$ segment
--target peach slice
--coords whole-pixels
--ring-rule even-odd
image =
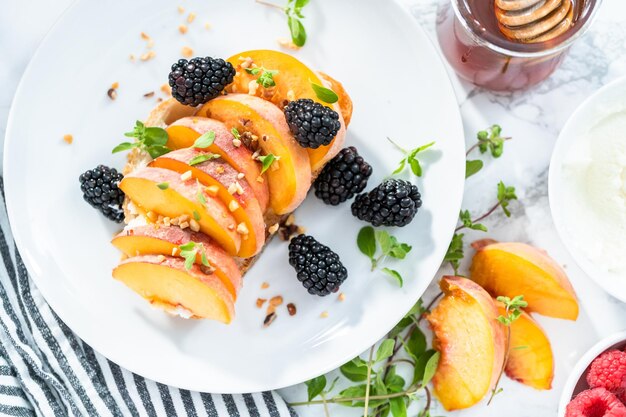
[[[262,211],[245,177],[239,178],[239,173],[227,163],[220,160],[210,160],[192,166],[188,165],[194,158],[207,154],[203,150],[191,148],[185,148],[171,152],[152,161],[148,166],[168,169],[182,174],[188,171],[192,172],[192,178],[196,178],[224,203],[238,224],[244,223],[247,232],[243,236],[238,256],[245,258],[253,256],[259,252],[265,243],[265,228]]]
[[[237,224],[225,205],[219,200],[208,194],[205,187],[198,184],[194,178],[183,179],[181,174],[161,168],[146,167],[136,171],[124,177],[119,186],[129,199],[146,211],[151,211],[161,215],[173,218],[186,215],[193,220],[195,216],[201,232],[207,234],[222,246],[229,254],[234,256],[238,253],[241,243],[241,236],[237,231]],[[167,186],[164,190],[158,185]]]
[[[522,294],[528,303],[527,311],[534,312],[547,316],[571,320],[577,320],[579,308],[575,293],[564,271],[546,252],[523,243],[493,243],[489,241],[484,243],[478,242],[474,245],[478,252],[474,256],[470,270],[471,279],[488,291],[493,297],[502,296],[514,297]]]
[[[191,318],[204,318],[216,320],[226,324],[230,323],[234,316],[234,301],[232,296],[224,286],[221,280],[213,274],[205,274],[196,264],[189,270],[184,269],[184,259],[165,256],[148,255],[126,259],[113,270],[113,277],[125,284],[152,304],[174,314],[186,314]]]
[[[252,157],[252,152],[243,146],[235,146],[233,142],[234,136],[224,124],[218,121],[201,117],[185,117],[177,120],[166,129],[169,137],[167,145],[171,149],[178,149],[192,147],[197,138],[206,132],[213,131],[215,135],[214,143],[205,150],[218,154],[235,169],[239,172],[243,173],[254,193],[264,213],[269,205],[269,191],[259,165]]]
[[[554,360],[550,342],[542,328],[529,314],[522,312],[521,316],[511,324],[510,331],[511,339],[507,362],[505,368],[506,375],[512,379],[539,390],[550,390],[554,374]],[[505,307],[501,303],[497,303],[499,315],[506,315]]]
[[[239,94],[230,94],[209,101],[198,111],[198,115],[207,117],[221,121],[230,129],[235,128],[242,134],[248,133],[258,137],[257,144],[264,154],[272,154],[279,158],[266,172],[270,195],[270,205],[276,214],[283,214],[291,212],[300,205],[306,196],[311,184],[311,172],[308,154],[305,149],[300,146],[291,134],[283,113],[271,103],[254,96]]]
[[[294,57],[279,51],[267,50],[251,50],[234,55],[228,59],[237,71],[233,82],[228,88],[229,93],[250,93],[250,85],[254,83],[258,75],[249,74],[241,65],[251,59],[251,65],[279,71],[274,77],[276,85],[267,89],[260,86],[256,89],[255,95],[273,103],[282,110],[287,102],[295,99],[308,98],[332,108],[340,114],[341,129],[331,144],[314,149],[308,149],[312,172],[315,174],[327,161],[331,159],[342,149],[345,138],[345,132],[346,120],[351,120],[352,103],[341,84],[326,75],[316,73]],[[334,104],[325,103],[318,98],[310,83],[321,85],[334,90],[340,97],[339,101]],[[340,107],[341,103],[345,107]]]
[[[490,295],[474,282],[465,278],[448,276],[441,279],[440,286],[445,296],[427,317],[434,334],[433,346],[439,351],[441,355],[437,370],[432,381],[435,394],[445,409],[449,411],[471,407],[478,402],[494,387],[503,365],[505,348],[505,337],[502,326],[497,320],[498,310]]]
[[[127,228],[116,236],[111,243],[129,257],[148,255],[160,255],[175,256],[180,253],[179,246],[191,242],[202,244],[209,264],[215,269],[214,273],[222,282],[232,296],[235,301],[241,285],[241,274],[233,258],[226,253],[223,249],[204,234],[173,226],[168,227],[156,225],[145,225],[131,228]],[[199,266],[202,262],[201,253],[198,251],[196,262]]]

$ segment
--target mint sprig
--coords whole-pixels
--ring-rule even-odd
[[[138,148],[148,153],[153,159],[163,155],[171,151],[166,145],[168,141],[168,135],[166,130],[158,127],[146,127],[143,122],[137,120],[132,132],[126,132],[124,136],[135,138],[135,142],[123,142],[113,148],[112,153],[116,153],[133,149]]]
[[[202,243],[198,243],[191,241],[179,246],[180,256],[185,259],[185,269],[190,270],[193,266],[196,261],[198,253],[201,255],[201,264],[207,267],[210,267],[210,263],[209,263],[207,258],[205,249]]]
[[[279,70],[273,70],[267,69],[263,67],[259,68],[260,67],[254,67],[252,68],[246,68],[245,70],[248,74],[255,75],[259,75],[256,80],[257,84],[258,84],[265,88],[269,88],[276,85],[274,78],[275,75],[279,74]],[[237,135],[234,136],[237,138]]]
[[[411,251],[412,247],[408,244],[399,242],[396,238],[384,230],[376,230],[370,226],[365,226],[359,232],[357,236],[357,245],[360,251],[370,259],[372,272],[387,258],[391,258],[399,260],[405,259],[407,254]],[[402,275],[396,270],[385,267],[380,270],[393,279],[402,287],[403,283]]]
[[[209,153],[205,153],[196,156],[191,159],[188,163],[190,166],[194,166],[210,160],[221,158],[219,154]]]
[[[434,141],[424,145],[415,148],[410,150],[405,149],[397,144],[391,138],[387,138],[394,146],[404,154],[404,158],[400,160],[398,166],[392,173],[392,175],[396,175],[401,173],[405,168],[408,164],[412,173],[417,177],[421,177],[423,173],[423,170],[420,162],[417,156],[421,153],[432,147],[435,143]]]
[[[261,174],[265,173],[271,166],[272,164],[280,159],[280,157],[274,155],[270,153],[271,154],[259,156],[256,158],[261,162],[262,166]]]

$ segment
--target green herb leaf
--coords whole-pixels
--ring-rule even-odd
[[[410,336],[408,340],[404,345],[405,351],[416,361],[423,355],[426,350],[427,345],[426,338],[424,334],[419,327],[415,327]]]
[[[382,268],[382,271],[389,276],[395,279],[396,281],[399,285],[401,288],[403,285],[403,279],[401,275],[398,271],[385,267],[386,268]]]
[[[315,83],[311,82],[311,85],[317,97],[324,102],[331,104],[336,103],[339,99],[338,95],[334,91],[330,89]]]
[[[199,202],[203,205],[206,205],[207,203],[206,197],[204,195],[200,190],[197,195],[197,198]]]
[[[364,226],[359,232],[357,238],[357,245],[360,251],[371,259],[373,259],[377,249],[375,234],[373,227],[369,226]]]
[[[396,175],[403,171],[405,167],[406,163],[406,158],[405,158],[401,160],[398,166],[392,173],[392,175]]]
[[[201,218],[200,214],[195,210],[193,212],[193,218],[197,221],[199,221]]]
[[[506,216],[509,217],[512,215],[508,209],[509,202],[513,200],[517,200],[517,197],[515,193],[515,187],[510,186],[506,186],[501,180],[497,186],[497,198]]]
[[[322,393],[327,384],[326,376],[322,375],[305,382],[305,384],[307,387],[308,401],[310,401],[321,393]]]
[[[390,338],[394,338],[404,331],[406,328],[414,322],[413,318],[407,315],[406,317],[405,317],[399,322],[394,327],[389,333],[388,336]]]
[[[270,153],[270,154],[263,156],[259,156],[257,159],[262,163],[262,167],[261,174],[265,173],[275,161],[279,160],[279,158],[274,155]]]
[[[259,73],[261,70],[261,68],[255,67],[253,68],[246,68],[245,70],[248,74],[255,75],[259,74]]]
[[[408,158],[408,160],[411,170],[415,176],[420,177],[422,176],[422,170],[421,166],[419,162],[416,158]]]
[[[261,74],[257,79],[257,83],[266,88],[272,87],[276,85],[274,78],[273,79],[274,75],[278,74],[278,71],[274,70],[270,70],[264,69],[264,70]]]
[[[201,254],[201,261],[202,265],[207,266],[205,267],[209,267],[211,266],[208,260],[206,253],[207,252],[203,249],[202,253]]]
[[[352,386],[345,389],[341,391],[338,395],[339,398],[345,398],[364,397],[366,392],[366,387],[365,383],[360,385]],[[355,401],[351,402],[343,401],[338,404],[349,407],[363,407],[363,401]],[[374,406],[371,400],[370,402],[370,406]]]
[[[505,138],[501,136],[502,129],[499,125],[495,124],[486,130],[480,131],[477,133],[477,137],[479,144],[479,150],[482,154],[489,150],[491,154],[494,158],[499,158],[503,153],[504,145],[504,141],[510,138]]]
[[[165,146],[168,140],[168,134],[166,130],[162,128],[158,127],[149,127],[145,129],[144,138],[144,142],[146,146],[152,146],[154,145]]]
[[[241,138],[240,134],[237,128],[233,127],[231,130],[232,135],[236,138],[234,139],[241,139]]]
[[[418,154],[431,147],[435,144],[435,142],[431,142],[427,144],[420,146],[408,151],[398,145],[389,138],[387,139],[399,150],[404,153],[404,157],[399,163],[398,167],[393,171],[392,175],[398,174],[402,172],[407,164],[408,164],[413,174],[418,177],[422,177],[423,171],[420,161],[416,158]]]
[[[405,380],[403,378],[396,374],[396,366],[392,365],[388,370],[387,374],[384,381],[388,392],[394,393],[401,392],[404,388],[405,384]]]
[[[307,36],[305,28],[299,18],[292,16],[288,16],[288,25],[290,30],[292,41],[296,46],[300,47],[304,46],[306,42]],[[298,12],[300,15],[302,13]]]
[[[359,382],[367,380],[367,365],[361,358],[357,357],[350,361],[340,367],[340,372],[348,379],[354,382]]]
[[[376,352],[376,357],[375,362],[379,362],[386,359],[392,355],[394,350],[395,342],[393,339],[386,339],[381,342]]]
[[[389,400],[391,413],[393,417],[407,417],[407,409],[405,399],[404,397],[396,397]]]
[[[448,249],[443,260],[451,263],[456,274],[460,265],[460,260],[464,259],[464,247],[463,240],[464,234],[459,234],[455,233],[451,241]]]
[[[440,352],[435,352],[428,360],[425,367],[424,372],[424,376],[422,380],[422,384],[425,385],[429,383],[435,375],[439,363],[440,357]]]
[[[465,177],[466,179],[479,172],[483,167],[483,161],[481,160],[467,160],[466,163],[466,172]]]
[[[405,243],[398,243],[395,237],[392,236],[392,246],[388,254],[390,257],[397,259],[405,259],[406,255],[411,251],[412,248],[413,247]]]
[[[205,154],[201,154],[196,156],[191,159],[188,163],[191,166],[197,165],[206,161],[220,158],[220,154],[206,153]]]
[[[473,230],[484,231],[482,232],[487,232],[487,227],[482,224],[476,223],[476,224],[472,222],[471,216],[468,210],[465,210],[460,212],[460,219],[463,224],[464,227],[467,227]]]
[[[156,145],[152,145],[150,146],[145,148],[145,149],[152,158],[155,159],[170,152],[172,150],[164,146]]]
[[[193,266],[195,262],[196,256],[196,250],[191,250],[193,251],[181,251],[180,255],[181,255],[185,260],[184,266],[186,270],[190,270]]]
[[[167,182],[164,182],[157,184],[157,187],[162,190],[165,190],[169,188],[169,183]]]
[[[194,249],[196,244],[195,242],[191,241],[190,241],[187,243],[179,246],[179,249],[182,251],[189,251]]]
[[[392,245],[392,241],[391,236],[387,231],[383,230],[376,230],[375,233],[376,240],[380,246],[382,252],[384,256],[388,255],[391,249]]]
[[[427,363],[436,352],[435,350],[429,349],[422,354],[416,362],[412,384],[414,384],[423,381],[426,367]]]
[[[124,142],[116,146],[112,151],[113,154],[116,153],[129,150],[133,148],[139,147],[139,143],[135,142],[136,143]]]
[[[203,134],[199,137],[196,140],[193,145],[194,148],[201,149],[207,148],[213,144],[215,139],[215,132],[211,131],[207,131],[207,132]]]

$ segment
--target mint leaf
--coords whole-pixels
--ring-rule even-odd
[[[262,167],[261,174],[265,173],[275,161],[279,160],[279,158],[274,155],[270,153],[270,154],[263,156],[259,156],[257,159],[262,163]]]
[[[509,202],[513,200],[517,200],[517,197],[515,193],[515,187],[510,186],[506,186],[501,180],[497,186],[497,198],[506,216],[509,217],[512,215],[508,209]]]
[[[162,190],[165,190],[169,188],[169,183],[167,182],[164,182],[157,184],[157,187]]]
[[[339,99],[338,95],[334,91],[330,89],[315,83],[311,82],[311,85],[317,97],[323,102],[331,104],[336,103]]]
[[[388,255],[391,249],[392,245],[392,239],[390,235],[387,231],[383,230],[377,230],[375,233],[376,240],[380,246],[382,252],[384,256]]]
[[[145,149],[152,158],[155,159],[172,151],[168,148],[164,146],[156,145],[152,145],[148,147],[145,147]]]
[[[278,71],[274,70],[270,70],[264,69],[264,70],[261,74],[257,79],[257,83],[266,88],[272,87],[276,85],[274,78],[273,79],[274,75],[278,74]]]
[[[195,156],[187,163],[191,166],[197,165],[206,161],[215,159],[220,158],[220,154],[206,153],[207,154],[202,154]]]
[[[158,145],[162,146],[166,145],[168,139],[168,135],[167,131],[162,128],[158,127],[149,127],[145,128],[144,135],[144,140],[145,145],[149,146]]]
[[[193,218],[197,221],[199,221],[201,218],[200,214],[195,210],[193,212]]]
[[[189,251],[194,249],[196,244],[195,242],[191,241],[190,241],[185,244],[179,246],[179,249],[182,251]]]
[[[410,336],[409,339],[404,346],[405,351],[416,361],[423,355],[426,350],[427,344],[426,338],[424,334],[419,327],[415,327]]]
[[[197,197],[198,200],[202,205],[206,205],[207,203],[207,202],[206,198],[202,192],[198,192]]]
[[[460,260],[462,260],[464,256],[463,240],[464,234],[459,234],[455,233],[451,241],[447,251],[444,257],[444,261],[450,262],[454,269],[456,274],[460,265]]]
[[[371,259],[373,259],[377,249],[375,234],[374,229],[370,226],[364,226],[359,232],[357,238],[357,245],[360,251]]]
[[[416,362],[412,384],[420,382],[424,380],[424,375],[426,367],[428,362],[431,358],[436,352],[435,350],[429,349],[422,354]]]
[[[440,357],[440,352],[435,352],[428,360],[425,367],[424,371],[424,375],[422,380],[422,384],[425,385],[429,383],[435,375],[439,363]]]
[[[340,371],[345,377],[351,381],[355,382],[359,382],[367,380],[367,364],[360,358],[358,357],[348,362],[340,367]]]
[[[467,161],[466,162],[466,172],[465,177],[466,179],[479,172],[483,167],[483,161],[481,160],[469,160]]]
[[[253,68],[246,68],[245,70],[248,74],[255,75],[259,74],[259,73],[261,70],[261,68],[255,67]]]
[[[376,352],[375,362],[379,362],[386,359],[392,355],[394,350],[395,342],[393,339],[386,339],[381,342]]]
[[[296,46],[300,47],[304,46],[306,42],[307,36],[305,28],[301,22],[298,17],[288,16],[288,24],[290,31],[292,41]]]
[[[305,384],[307,387],[308,401],[310,401],[321,393],[322,393],[327,384],[326,376],[322,375],[305,382]]]
[[[235,139],[241,139],[240,133],[239,132],[237,128],[233,127],[231,130],[231,132]]]
[[[129,150],[133,148],[139,147],[139,143],[137,143],[123,142],[113,148],[112,153],[116,153]]]
[[[421,166],[419,162],[416,158],[412,157],[414,158],[409,157],[408,160],[410,167],[412,172],[415,176],[420,177],[422,176],[422,170]]]
[[[389,400],[391,413],[393,417],[407,417],[407,409],[405,399],[404,397],[396,397]]]
[[[403,280],[401,275],[398,271],[384,267],[386,268],[382,268],[382,271],[389,276],[395,279],[396,281],[399,285],[401,288],[403,285]]]
[[[215,132],[211,131],[207,131],[199,137],[196,140],[192,146],[198,149],[202,149],[207,148],[213,144],[215,139]]]

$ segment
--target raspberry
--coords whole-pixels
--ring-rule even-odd
[[[580,393],[567,405],[565,417],[626,417],[626,406],[620,402],[618,398],[604,388],[594,388]]]
[[[600,387],[606,389],[618,397],[622,402],[626,402],[626,353],[618,350],[612,350],[604,353],[594,360],[587,375],[587,382],[591,388],[596,388]]]

